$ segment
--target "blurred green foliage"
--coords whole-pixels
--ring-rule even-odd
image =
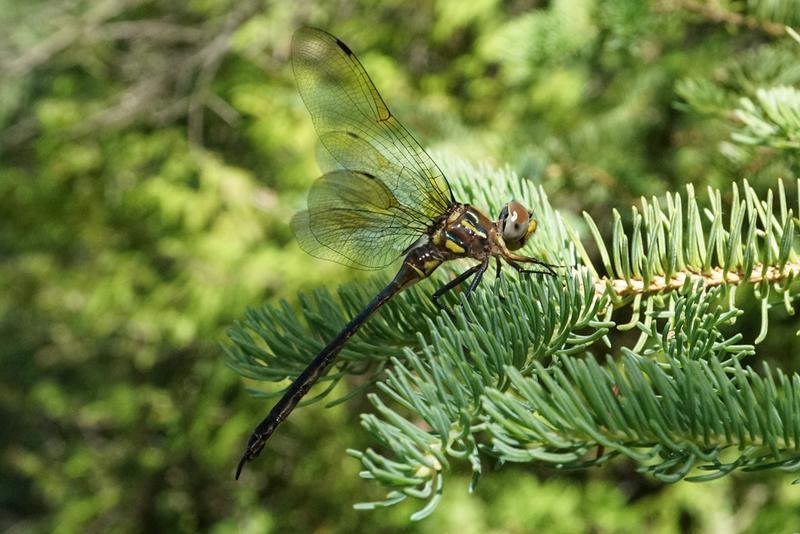
[[[254,470],[236,484],[231,475],[249,431],[265,412],[266,402],[249,396],[238,377],[224,366],[219,341],[244,308],[362,275],[307,257],[293,242],[287,223],[316,174],[314,131],[294,87],[288,57],[291,32],[303,23],[319,26],[341,37],[357,52],[398,117],[428,145],[471,158],[505,163],[542,183],[561,212],[589,211],[601,225],[610,221],[611,207],[627,207],[638,195],[657,195],[687,184],[723,186],[746,176],[756,188],[798,173],[796,149],[743,146],[737,137],[739,97],[759,103],[757,90],[781,85],[797,87],[797,44],[780,32],[781,24],[798,24],[798,14],[783,2],[576,0],[491,0],[280,2],[121,0],[0,1],[0,458],[0,530],[11,532],[147,531],[284,532],[408,531],[409,507],[370,513],[353,511],[351,504],[375,497],[357,478],[358,463],[342,452],[367,443],[355,416],[366,405],[363,396],[333,410],[315,406],[299,411],[274,439]],[[489,478],[469,497],[453,482],[437,514],[413,528],[420,532],[576,532],[785,531],[800,524],[798,491],[774,476],[740,475],[705,485],[659,485],[623,465],[575,475],[510,467]],[[789,366],[798,346],[789,320],[772,324],[775,341],[764,354]]]

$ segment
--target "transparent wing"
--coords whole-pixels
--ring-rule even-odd
[[[297,213],[291,221],[291,228],[301,248],[313,256],[362,269],[377,269],[387,266],[427,231],[427,222],[400,204],[394,195],[383,182],[370,175],[348,171],[336,171],[323,175],[314,182],[308,196],[308,209]]]
[[[361,64],[349,48],[335,37],[319,29],[303,28],[295,32],[292,42],[292,63],[300,94],[310,113],[321,141],[330,154],[347,170],[372,176],[382,181],[400,204],[420,218],[428,221],[445,212],[454,199],[447,180],[430,157],[391,113]]]

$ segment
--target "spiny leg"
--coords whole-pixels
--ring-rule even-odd
[[[530,263],[541,266],[547,270],[549,275],[558,276],[555,269],[565,268],[569,268],[569,266],[552,264],[545,262],[534,257],[525,256],[521,256],[513,254],[506,254],[502,257],[510,264],[516,264],[514,266],[519,272],[518,265],[520,263]],[[530,271],[534,273],[540,273],[540,271]]]
[[[558,276],[556,272],[551,265],[541,261],[530,258],[530,262],[543,267],[545,271],[534,270],[530,269],[526,269],[513,260],[506,258],[505,259],[518,273],[523,274],[544,274],[550,276],[556,277]]]
[[[495,285],[496,291],[500,300],[505,300],[505,296],[502,294],[501,290],[502,270],[502,265],[501,261],[500,256],[495,256],[496,264],[496,281]]]
[[[488,258],[476,267],[478,267],[478,271],[470,285],[470,286],[465,295],[468,298],[478,285],[487,269],[488,269],[489,263]]]
[[[484,264],[477,264],[459,275],[455,278],[436,290],[432,295],[432,299],[435,304],[439,305],[438,300],[443,294],[457,286],[467,279],[480,269]]]

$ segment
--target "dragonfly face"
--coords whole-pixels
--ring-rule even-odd
[[[434,228],[430,241],[441,249],[447,259],[469,257],[478,260],[484,260],[491,256],[503,256],[509,251],[517,250],[523,246],[536,229],[536,222],[522,204],[516,201],[511,201],[504,206],[496,222],[492,222],[482,212],[467,204],[454,204],[447,216],[442,218]]]
[[[311,255],[361,269],[376,270],[388,266],[405,253],[405,258],[392,281],[324,347],[289,387],[267,416],[253,432],[237,469],[237,479],[244,464],[260,454],[266,441],[318,379],[323,376],[347,341],[373,313],[398,292],[432,274],[442,263],[452,259],[469,258],[480,262],[434,292],[433,300],[472,277],[467,296],[477,287],[492,258],[496,260],[498,277],[502,260],[521,273],[534,272],[555,275],[554,267],[536,258],[517,255],[513,253],[524,245],[536,227],[529,211],[516,201],[508,202],[495,222],[471,205],[456,202],[447,179],[431,158],[389,110],[366,71],[349,47],[332,35],[314,28],[303,28],[295,32],[292,42],[292,65],[300,94],[309,112],[321,142],[341,168],[318,177],[308,193],[308,208],[293,216],[291,227],[301,247]],[[536,264],[545,271],[527,270],[522,263]]]

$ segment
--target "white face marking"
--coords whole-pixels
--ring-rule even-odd
[[[516,221],[518,217],[518,213],[515,211],[511,211],[511,215],[510,219],[513,221]]]

